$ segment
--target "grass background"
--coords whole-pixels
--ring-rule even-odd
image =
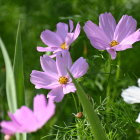
[[[39,57],[44,53],[36,52],[36,46],[45,46],[40,39],[41,32],[46,29],[55,30],[57,22],[63,22],[68,23],[69,18],[73,20],[75,24],[79,21],[82,27],[87,20],[91,20],[98,24],[98,20],[99,14],[106,12],[111,12],[117,21],[121,18],[122,15],[127,14],[133,16],[137,21],[139,29],[140,25],[140,4],[139,0],[101,0],[52,0],[23,0],[25,1],[17,0],[0,0],[0,34],[5,44],[11,59],[13,63],[14,51],[18,21],[21,20],[21,37],[23,49],[25,89],[26,99],[26,104],[31,107],[33,96],[37,93],[43,93],[47,94],[48,91],[44,90],[35,90],[34,86],[30,82],[30,74],[32,70],[40,70]],[[120,67],[120,76],[118,80],[115,80],[115,73],[117,65],[117,59],[112,62],[113,69],[111,77],[112,83],[111,93],[115,93],[115,101],[110,105],[111,110],[110,115],[111,117],[110,122],[106,123],[106,129],[110,139],[139,139],[139,124],[134,122],[139,112],[139,106],[137,105],[131,106],[124,104],[120,96],[121,90],[128,87],[128,86],[136,84],[137,78],[140,77],[140,42],[133,44],[133,49],[129,49],[120,53],[121,66]],[[73,61],[82,56],[86,57],[88,62],[89,62],[90,68],[86,76],[80,80],[85,90],[89,96],[95,100],[98,112],[105,123],[105,112],[103,103],[105,96],[105,91],[107,83],[107,79],[105,74],[103,74],[107,57],[106,52],[101,52],[93,48],[90,43],[82,29],[80,36],[71,46],[71,53]],[[36,133],[28,135],[29,139],[37,140],[50,133],[57,134],[59,129],[60,129],[60,138],[57,139],[62,139],[61,136],[64,136],[64,132],[69,132],[69,125],[73,126],[71,130],[76,129],[76,133],[79,129],[85,131],[85,128],[81,129],[80,126],[84,126],[86,122],[83,119],[78,127],[74,124],[79,124],[79,120],[75,119],[72,113],[78,112],[75,108],[72,95],[67,95],[63,102],[58,103],[55,117],[42,129]],[[7,118],[7,110],[5,90],[5,68],[3,58],[1,52],[0,53],[0,119]],[[66,123],[68,126],[67,128],[62,131],[59,127],[51,128],[53,124],[61,125],[64,129]],[[84,139],[75,136],[73,136],[73,139]],[[75,135],[70,131],[69,135]],[[56,137],[51,135],[50,139],[54,138]],[[102,54],[105,59],[100,58]],[[84,138],[88,139],[89,134]],[[124,112],[124,108],[126,108],[126,112]],[[99,105],[102,108],[98,108]],[[80,106],[78,110],[81,110]],[[44,139],[49,139],[45,137]]]

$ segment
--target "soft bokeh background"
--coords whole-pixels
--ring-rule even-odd
[[[23,0],[25,1],[17,0],[0,0],[0,34],[5,44],[11,59],[13,61],[14,54],[14,50],[18,21],[20,20],[22,25],[21,34],[22,44],[23,48],[24,66],[25,84],[27,105],[32,106],[32,100],[33,96],[37,93],[45,93],[49,92],[45,90],[35,90],[33,85],[30,82],[30,74],[32,70],[40,70],[39,56],[44,54],[36,51],[36,47],[40,45],[44,46],[40,39],[40,35],[42,31],[46,29],[55,30],[56,24],[59,22],[63,22],[68,23],[69,18],[73,20],[75,24],[79,21],[82,27],[87,20],[91,20],[98,24],[98,18],[99,14],[106,12],[111,12],[118,22],[122,15],[127,14],[133,16],[137,20],[138,26],[136,27],[140,28],[140,1],[138,0],[96,0],[35,0]],[[100,52],[92,47],[89,42],[82,30],[79,38],[72,44],[71,49],[71,54],[74,62],[78,57],[83,56],[87,58],[90,65],[89,71],[84,80],[80,79],[87,93],[99,104],[100,98],[104,99],[105,95],[105,75],[101,73],[103,68],[106,61],[107,56],[106,52]],[[120,94],[122,89],[135,84],[138,77],[140,77],[140,41],[139,43],[135,43],[133,49],[129,49],[120,53],[120,57],[121,63],[119,80],[113,83],[113,86],[116,86],[117,90],[117,99],[121,100]],[[73,99],[71,95],[67,95],[63,102],[58,104],[58,108],[56,112],[56,115],[50,123],[54,124],[64,125],[64,123],[68,124],[74,120],[72,113],[76,113],[76,110],[73,104]],[[7,117],[6,113],[7,109],[5,92],[5,69],[2,55],[0,50],[0,118],[2,119]],[[50,128],[46,126],[46,129],[41,130],[33,135],[34,136],[30,135],[29,139],[33,139],[37,140],[46,135],[47,135]],[[140,132],[133,128],[131,124],[127,126],[130,140],[132,138],[137,139]],[[137,106],[133,106],[131,112],[138,111]],[[114,70],[117,65],[117,59],[113,62]],[[137,116],[138,112],[136,112],[134,118],[133,122]],[[104,59],[100,58],[102,54],[106,58]],[[128,138],[126,134],[123,139]],[[138,129],[139,125],[135,124]],[[116,78],[112,77],[113,81]]]

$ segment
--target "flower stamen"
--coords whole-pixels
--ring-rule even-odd
[[[67,44],[65,42],[60,45],[61,49],[62,49],[66,50],[67,48]]]
[[[60,84],[67,84],[68,80],[68,78],[64,76],[61,76],[58,81]]]
[[[119,44],[120,43],[115,40],[113,40],[110,42],[110,46],[113,47]]]

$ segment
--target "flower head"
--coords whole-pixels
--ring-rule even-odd
[[[33,111],[28,108],[29,107],[23,106],[19,109],[13,114],[12,113],[8,113],[9,117],[10,117],[11,121],[2,121],[0,124],[0,125],[2,128],[1,132],[2,132],[7,135],[12,135],[16,133],[27,133],[34,132],[41,128],[54,114],[55,112],[55,105],[53,101],[53,99],[49,99],[48,104],[47,104],[45,96],[43,94],[39,95],[36,95],[34,99],[34,107]]]
[[[56,102],[60,102],[63,98],[65,94],[76,91],[76,89],[67,71],[68,68],[74,78],[78,78],[82,76],[86,73],[88,68],[88,64],[84,58],[82,57],[80,57],[73,65],[71,60],[70,53],[67,51],[63,51],[61,55],[61,53],[57,53],[56,56],[56,61],[49,57],[50,56],[44,55],[44,56],[40,58],[41,65],[43,70],[43,72],[34,70],[31,74],[31,82],[36,86],[34,87],[38,89],[42,88],[46,89],[50,89],[52,90],[48,93],[48,97],[54,97],[54,99]]]
[[[48,46],[49,47],[37,47],[37,50],[43,52],[49,51],[54,53],[65,50],[69,50],[69,48],[72,42],[74,42],[76,40],[80,33],[80,26],[79,22],[76,26],[75,31],[74,28],[73,21],[71,20],[69,20],[69,27],[68,26],[67,24],[59,22],[56,26],[57,28],[56,32],[53,32],[49,30],[46,30],[41,33],[41,38],[44,44]],[[67,28],[71,28],[69,29]]]
[[[122,17],[118,23],[117,25],[116,22],[114,18],[111,13],[104,13],[99,16],[99,26],[90,21],[87,21],[84,27],[84,30],[92,45],[97,49],[101,50],[105,50],[111,55],[112,59],[115,59],[116,57],[116,52],[125,50],[129,48],[132,48],[132,44],[140,40],[140,32],[139,28],[136,32],[136,29],[137,23],[135,19],[130,16],[126,15],[122,16]]]
[[[123,97],[124,101],[130,104],[139,103],[140,103],[140,84],[140,79],[138,79],[138,85],[139,87],[133,86],[132,86],[127,89],[123,90],[122,94],[120,95]],[[140,124],[140,113],[136,121],[137,122],[139,122]]]

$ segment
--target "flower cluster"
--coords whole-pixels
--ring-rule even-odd
[[[57,31],[53,32],[49,30],[46,30],[41,33],[41,39],[47,47],[37,47],[38,52],[52,52],[52,56],[45,55],[41,56],[40,59],[41,66],[43,71],[32,70],[30,81],[34,84],[36,89],[45,89],[50,90],[47,96],[48,100],[48,104],[45,95],[41,94],[34,97],[34,107],[33,111],[28,108],[29,107],[23,106],[14,113],[15,114],[10,113],[8,114],[11,120],[12,121],[1,121],[0,125],[2,128],[2,132],[7,135],[13,135],[16,133],[24,133],[33,132],[39,129],[54,115],[55,111],[55,102],[61,102],[65,95],[71,92],[75,92],[76,88],[72,81],[68,71],[71,73],[74,78],[79,78],[86,74],[89,66],[85,59],[81,57],[73,63],[71,57],[69,50],[71,44],[76,40],[80,33],[80,25],[78,22],[74,30],[73,21],[69,20],[69,25],[60,22],[56,25]],[[112,59],[116,59],[116,52],[125,50],[129,48],[132,48],[132,44],[140,40],[140,29],[136,30],[136,20],[130,16],[125,15],[124,14],[117,25],[113,16],[109,13],[104,13],[99,16],[99,27],[91,21],[87,21],[84,26],[84,30],[86,34],[92,45],[96,48],[100,50],[106,50],[110,54]],[[131,93],[132,88],[135,89],[136,93],[140,91],[140,88],[132,87],[128,89],[123,91],[122,96],[127,101],[130,103],[140,102],[139,100],[135,98],[135,94],[131,95],[132,91]],[[129,97],[132,96],[133,98]]]
[[[34,84],[36,89],[44,88],[45,89],[51,89],[47,96],[49,98],[48,101],[48,105],[47,103],[45,95],[41,94],[42,95],[36,95],[34,98],[34,107],[33,111],[28,108],[29,107],[23,106],[19,109],[13,114],[12,113],[8,113],[9,116],[11,120],[9,121],[2,121],[0,124],[1,128],[2,126],[1,133],[2,131],[5,135],[6,134],[5,138],[10,138],[10,136],[15,134],[16,133],[28,133],[37,131],[39,129],[54,115],[55,111],[55,106],[54,102],[59,102],[63,99],[64,95],[69,93],[71,92],[75,92],[76,90],[71,78],[68,73],[68,71],[72,74],[74,78],[79,78],[85,74],[87,74],[86,73],[88,69],[88,64],[84,58],[80,57],[76,62],[72,63],[72,60],[69,52],[69,48],[72,42],[79,36],[80,32],[80,26],[79,22],[76,26],[75,31],[74,28],[73,21],[69,20],[69,26],[70,28],[68,32],[68,25],[64,23],[58,23],[56,32],[53,32],[49,30],[46,30],[41,33],[41,37],[42,41],[49,46],[45,48],[41,47],[37,47],[38,52],[39,51],[43,51],[47,52],[49,51],[53,52],[53,55],[49,56],[48,55],[44,55],[40,57],[40,61],[43,72],[35,70],[32,71],[31,76],[31,83],[33,83]]]

